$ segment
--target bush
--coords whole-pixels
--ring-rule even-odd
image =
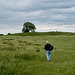
[[[4,36],[4,34],[0,34],[0,36]]]

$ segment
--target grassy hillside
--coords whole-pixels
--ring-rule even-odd
[[[59,35],[75,35],[75,33],[65,32],[34,32],[36,33],[32,32],[34,33],[19,33],[11,34],[9,35],[21,36],[47,36],[54,35],[52,36]]]
[[[74,75],[75,73],[75,36],[70,35],[66,36],[65,37],[65,33],[64,35],[54,36],[56,35],[52,36],[47,35],[49,36],[47,36],[42,33],[42,36],[39,32],[39,36],[26,36],[24,35],[29,35],[30,33],[28,34],[27,33],[23,35],[25,36],[18,36],[20,35],[16,34],[15,35],[17,36],[10,36],[12,35],[6,36],[0,36],[0,75]],[[52,52],[51,60],[49,63],[46,59],[46,51],[43,49],[45,44],[45,40],[46,42],[47,40],[51,42],[50,43],[54,46],[54,50]],[[33,33],[31,34],[36,34],[34,33]]]

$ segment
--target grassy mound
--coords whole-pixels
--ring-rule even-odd
[[[59,35],[75,35],[75,33],[63,32],[35,32],[31,33],[32,32],[28,33],[19,33],[11,34],[9,35],[21,36],[47,36],[54,35],[52,36]]]

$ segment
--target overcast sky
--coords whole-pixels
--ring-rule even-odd
[[[1,34],[13,33],[17,33],[21,32],[23,25],[25,22],[29,22],[33,23],[36,27],[36,31],[39,32],[55,31],[71,32],[75,32],[75,0],[0,0],[0,34],[3,33]]]

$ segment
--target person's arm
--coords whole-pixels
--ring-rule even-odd
[[[46,44],[44,48],[45,50],[46,48]]]

